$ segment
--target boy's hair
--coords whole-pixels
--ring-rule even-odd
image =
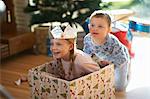
[[[94,11],[91,15],[90,17],[90,21],[93,17],[98,18],[105,18],[107,20],[108,26],[111,26],[111,18],[108,14],[101,11]]]

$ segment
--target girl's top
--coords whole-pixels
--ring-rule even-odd
[[[58,76],[58,77],[68,80],[72,80],[88,74],[93,72],[99,70],[100,68],[97,63],[93,61],[91,57],[87,54],[80,50],[76,49],[75,52],[75,58],[73,63],[72,65],[70,61],[65,61],[62,59],[59,60],[61,61],[56,60],[52,61],[52,63],[49,69],[50,69],[50,73],[51,73]],[[65,76],[64,78],[60,76],[63,76],[63,71],[65,72]],[[72,69],[70,69],[70,66],[72,66]]]

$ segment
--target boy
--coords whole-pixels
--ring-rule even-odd
[[[129,54],[127,49],[116,37],[109,33],[111,30],[111,19],[109,15],[105,13],[103,13],[99,11],[96,11],[91,14],[90,19],[89,29],[90,33],[87,34],[84,39],[84,46],[83,51],[91,55],[92,56],[93,54],[105,61],[105,62],[112,63],[115,65],[115,85],[116,91],[121,91],[125,90],[126,87],[128,82],[127,76],[128,74],[128,68],[130,61],[130,59]]]

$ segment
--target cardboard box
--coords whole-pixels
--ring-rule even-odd
[[[28,75],[29,84],[31,89],[31,95],[32,99],[114,99],[115,97],[114,78],[114,65],[112,64],[109,65],[100,70],[89,74],[79,78],[71,81],[67,81],[56,77],[48,72],[48,67],[51,66],[51,63],[46,63],[37,67],[30,69]]]
[[[47,54],[47,45],[48,31],[49,27],[48,26],[46,27],[36,27],[35,30],[36,42],[36,46],[38,50],[39,53],[43,54]]]
[[[83,43],[84,37],[86,34],[85,32],[78,32],[77,37],[77,42],[76,40],[77,44],[77,48],[82,50],[84,45]]]

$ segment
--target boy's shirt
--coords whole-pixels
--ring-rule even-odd
[[[122,65],[126,65],[129,63],[130,57],[129,59],[129,54],[127,49],[116,37],[111,34],[108,34],[107,39],[106,37],[106,42],[102,45],[98,45],[94,44],[94,42],[92,40],[90,33],[88,34],[84,37],[84,46],[83,51],[91,55],[94,54],[102,59],[112,63],[116,66],[119,67],[124,66]]]

